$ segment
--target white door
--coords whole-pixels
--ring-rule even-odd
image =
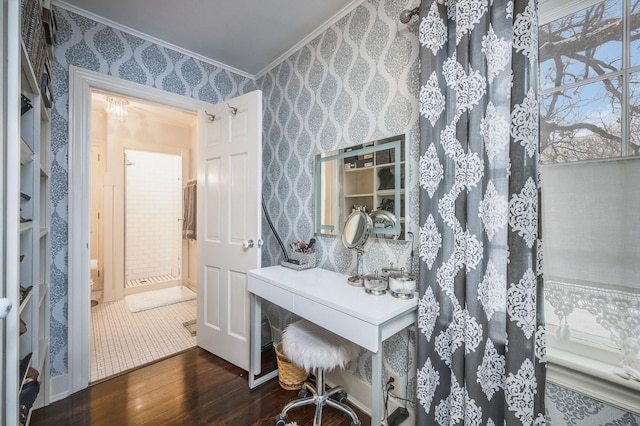
[[[198,115],[198,142],[197,237],[198,265],[198,293],[197,338],[199,346],[245,370],[249,370],[249,346],[250,326],[249,295],[247,289],[247,271],[261,266],[261,252],[258,242],[261,237],[261,221],[260,206],[262,170],[262,92],[255,91],[200,111]]]

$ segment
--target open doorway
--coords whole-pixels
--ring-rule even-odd
[[[90,219],[91,287],[91,337],[90,382],[95,382],[171,355],[196,345],[195,326],[184,325],[195,323],[197,309],[196,290],[196,241],[183,238],[183,190],[195,177],[195,167],[191,167],[191,153],[194,149],[196,114],[119,95],[93,91],[91,98],[91,204]],[[114,112],[108,106],[114,103],[125,109]]]

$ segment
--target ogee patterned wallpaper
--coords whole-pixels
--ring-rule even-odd
[[[418,212],[417,169],[418,147],[418,44],[416,28],[401,24],[397,18],[402,10],[410,5],[409,1],[371,1],[365,2],[257,81],[257,86],[264,92],[263,155],[266,174],[263,184],[263,195],[272,220],[285,243],[299,239],[308,240],[313,236],[313,159],[318,153],[405,133],[408,139],[407,160],[409,175],[407,194],[412,206],[407,215],[409,224],[417,224]],[[413,332],[403,331],[385,342],[384,364],[403,378],[399,387],[403,396],[408,372],[410,394],[415,387],[415,336]],[[411,244],[404,241],[372,240],[365,246],[364,263],[365,274],[393,263],[409,269]],[[356,257],[354,252],[343,247],[340,238],[333,236],[315,236],[320,267],[350,274],[356,271]],[[272,234],[267,230],[265,222],[263,260],[264,265],[279,263],[283,256]],[[366,352],[351,367],[352,374],[371,383],[371,355]],[[272,306],[267,311],[272,324],[278,329],[291,320],[288,313]],[[417,229],[410,228],[417,236]]]
[[[411,0],[368,0],[256,82],[58,8],[59,31],[54,70],[55,103],[52,112],[52,204],[51,369],[54,376],[67,373],[67,289],[68,65],[74,65],[214,103],[260,88],[264,93],[263,164],[263,194],[271,217],[284,242],[312,237],[312,200],[313,158],[317,153],[403,133],[407,135],[410,178],[408,189],[413,208],[409,213],[410,222],[417,223],[417,201],[418,103],[418,52],[417,29],[401,25],[397,18],[402,9],[415,5]],[[638,425],[639,417],[550,383],[547,387],[547,421],[553,425]],[[409,380],[408,394],[415,392],[415,334],[408,329],[385,342],[385,365]],[[368,272],[392,262],[408,267],[411,250],[408,242],[374,241],[367,244],[364,265]],[[355,271],[355,254],[343,248],[337,237],[320,237],[317,246],[321,267],[347,273]],[[265,220],[263,224],[263,266],[277,264],[283,256]],[[350,369],[356,376],[371,382],[371,357],[365,353]],[[284,312],[272,306],[266,310],[274,326],[280,327],[289,320]]]

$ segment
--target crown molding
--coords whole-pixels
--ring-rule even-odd
[[[260,78],[275,67],[286,60],[290,56],[332,26],[341,19],[352,11],[358,6],[366,0],[353,0],[323,24],[293,46],[269,64],[255,75],[256,80]]]
[[[103,17],[78,7],[61,0],[53,0],[52,4],[56,6],[100,23],[107,26],[143,39],[161,46],[178,52],[198,60],[226,70],[254,81],[256,80],[256,76],[206,57],[152,36]]]

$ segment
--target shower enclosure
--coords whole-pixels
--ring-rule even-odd
[[[182,159],[180,155],[125,149],[125,294],[145,290],[164,288],[181,284],[182,245]]]

